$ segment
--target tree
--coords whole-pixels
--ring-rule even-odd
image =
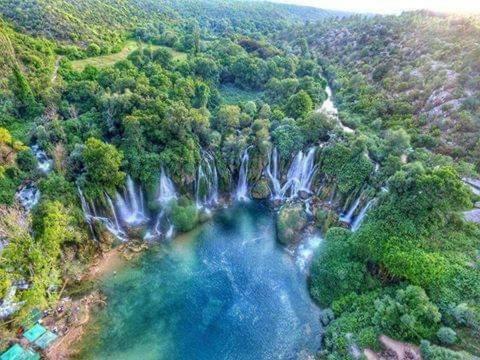
[[[313,108],[313,103],[311,97],[303,89],[296,94],[291,96],[288,101],[285,107],[285,111],[287,115],[295,119],[305,117]]]
[[[279,126],[274,129],[271,134],[273,142],[279,152],[281,158],[285,159],[289,159],[296,153],[302,149],[304,144],[304,138],[302,134],[301,129],[298,127],[293,119],[285,118]]]
[[[406,131],[402,128],[396,130],[388,130],[386,137],[386,145],[387,151],[386,149],[387,154],[401,155],[406,153],[406,152],[410,147],[410,137]]]
[[[376,312],[373,321],[378,326],[387,334],[391,336],[412,341],[431,338],[436,333],[441,317],[439,310],[430,300],[423,289],[417,286],[408,285],[406,288],[397,290],[394,297],[387,295],[382,298],[375,301],[375,306]]]
[[[101,196],[105,192],[112,194],[116,191],[116,189],[124,183],[125,174],[119,169],[123,158],[123,153],[119,152],[113,145],[107,144],[95,138],[89,138],[86,142],[82,154],[84,166],[83,183],[85,190],[85,194],[93,198]]]
[[[222,105],[217,113],[216,120],[214,124],[215,128],[222,133],[224,133],[229,130],[232,130],[239,127],[240,121],[240,113],[241,111],[239,107],[235,105]]]
[[[457,340],[457,336],[456,332],[452,329],[448,327],[441,327],[436,334],[439,341],[444,345],[453,345]]]
[[[328,140],[329,134],[335,127],[337,125],[337,121],[332,117],[322,112],[312,112],[307,116],[303,118],[299,119],[298,124],[302,131],[304,137],[307,142],[314,143],[320,141],[324,141]]]

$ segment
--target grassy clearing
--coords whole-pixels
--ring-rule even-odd
[[[245,102],[250,100],[254,101],[258,99],[263,95],[262,91],[245,90],[238,87],[232,84],[226,84],[220,86],[220,92],[223,98],[225,104],[236,104],[240,102]]]
[[[120,52],[112,54],[105,55],[78,60],[72,61],[72,68],[77,71],[81,71],[88,65],[94,66],[98,68],[108,67],[113,65],[118,61],[126,59],[129,54],[138,49],[138,42],[134,41],[127,41],[124,47]],[[153,45],[151,45],[153,49],[166,48],[172,55],[174,60],[185,60],[188,54],[180,52],[168,47]],[[145,46],[149,46],[150,45],[142,44]]]

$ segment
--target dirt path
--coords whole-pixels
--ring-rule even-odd
[[[379,338],[380,343],[384,349],[381,353],[376,353],[370,349],[365,349],[363,352],[365,356],[368,360],[397,359],[402,360],[406,359],[417,360],[421,360],[421,357],[419,349],[417,346],[407,343],[395,340],[385,335],[381,335]]]

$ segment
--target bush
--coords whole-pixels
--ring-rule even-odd
[[[186,232],[192,230],[197,224],[199,219],[197,210],[196,206],[192,203],[184,206],[177,204],[173,206],[172,213],[172,218],[173,224],[176,230],[180,232]]]
[[[440,342],[445,345],[450,345],[454,344],[457,340],[457,336],[455,331],[452,329],[448,327],[442,327],[438,330],[437,335],[437,337]]]

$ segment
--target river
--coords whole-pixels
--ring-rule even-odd
[[[222,210],[210,221],[194,232],[179,237],[166,244],[155,246],[116,274],[104,279],[101,286],[108,299],[106,308],[98,312],[83,343],[82,359],[180,359],[185,360],[260,359],[311,359],[320,346],[322,330],[319,321],[319,310],[309,297],[305,275],[295,258],[275,241],[274,213],[261,203],[249,202]]]

